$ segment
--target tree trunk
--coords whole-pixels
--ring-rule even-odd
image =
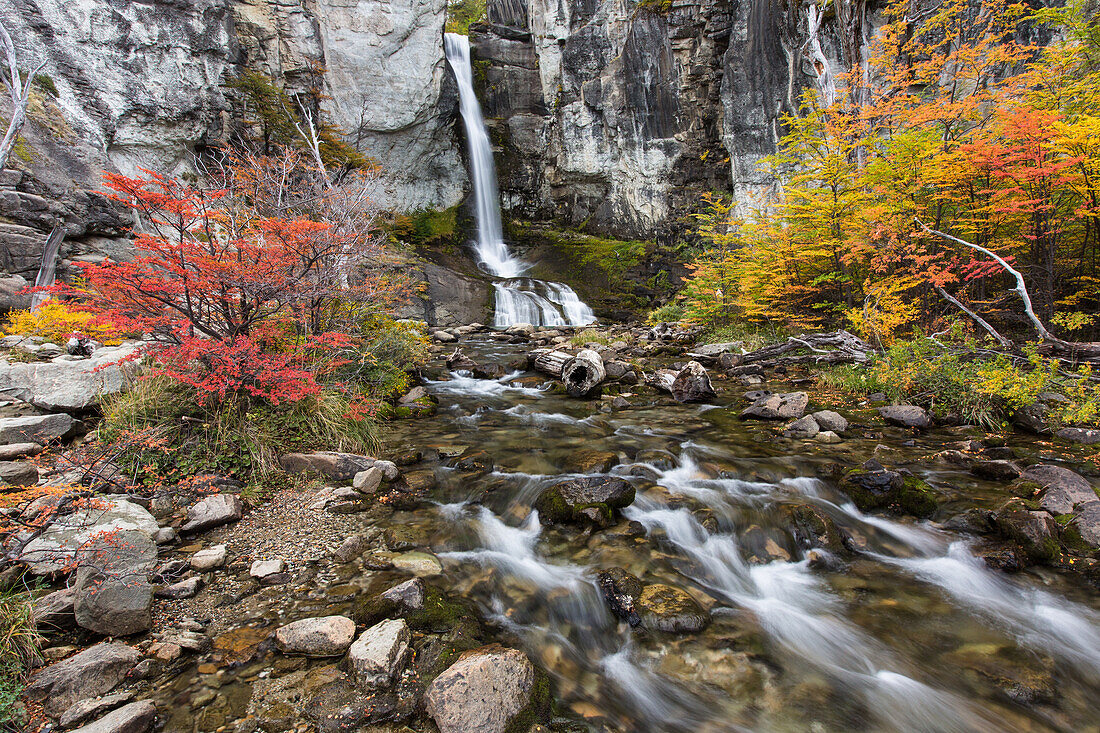
[[[574,357],[570,354],[563,351],[547,349],[535,349],[528,354],[528,361],[532,368],[536,370],[554,377],[560,379],[566,364]]]
[[[606,378],[606,373],[602,358],[594,351],[585,349],[581,351],[563,366],[562,377],[568,394],[574,397],[581,398],[589,396],[598,389],[599,385]]]

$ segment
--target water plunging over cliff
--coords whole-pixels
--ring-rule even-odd
[[[503,239],[498,191],[491,145],[473,85],[469,43],[467,36],[447,33],[445,37],[445,54],[458,82],[461,114],[466,128],[478,232],[476,251],[486,270],[494,276],[505,279],[495,284],[495,326],[502,327],[520,323],[530,323],[534,325],[583,325],[595,321],[594,313],[567,284],[552,283],[521,277],[528,266],[510,253]]]

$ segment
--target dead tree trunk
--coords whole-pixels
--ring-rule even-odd
[[[528,361],[532,368],[538,371],[549,375],[558,379],[562,379],[562,374],[566,364],[574,357],[570,354],[563,351],[547,349],[535,349],[528,354]]]
[[[24,123],[30,99],[31,87],[36,76],[45,67],[45,60],[26,74],[25,81],[21,78],[15,46],[5,27],[0,22],[0,44],[7,58],[9,77],[7,81],[12,102],[12,116],[0,145],[0,170],[6,167],[10,154],[15,145],[19,133]]]
[[[606,371],[601,357],[596,351],[586,349],[581,351],[573,358],[565,364],[562,373],[562,379],[565,385],[567,393],[571,396],[579,398],[587,397],[595,391],[606,377]]]

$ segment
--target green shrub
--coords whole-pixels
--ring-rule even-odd
[[[484,20],[486,16],[486,0],[452,0],[448,5],[446,27],[446,32],[468,35],[470,25]]]
[[[32,614],[30,597],[25,594],[8,592],[0,594],[0,731],[23,731],[26,721],[26,713],[20,700],[28,670],[38,658],[41,640]]]
[[[654,325],[664,322],[675,323],[680,322],[684,317],[684,308],[682,304],[676,301],[672,301],[653,310],[647,315],[647,323]]]

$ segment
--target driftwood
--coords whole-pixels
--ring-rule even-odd
[[[535,349],[528,354],[528,361],[532,368],[556,378],[560,379],[565,366],[574,356],[564,351],[548,349]]]
[[[528,362],[533,369],[561,380],[565,384],[567,393],[574,397],[587,397],[606,379],[606,371],[602,358],[597,352],[585,349],[574,355],[564,351],[549,349],[536,349],[528,353]]]
[[[602,358],[596,351],[586,349],[581,351],[564,365],[562,372],[562,380],[565,384],[567,393],[571,396],[579,398],[587,397],[595,391],[606,377],[606,372]]]
[[[782,366],[809,363],[820,364],[863,363],[869,361],[873,348],[868,344],[849,332],[841,330],[822,334],[805,334],[790,338],[785,342],[768,346],[746,354],[734,357],[730,366],[730,373],[756,373],[766,367]],[[803,354],[791,354],[802,350],[810,352]]]

